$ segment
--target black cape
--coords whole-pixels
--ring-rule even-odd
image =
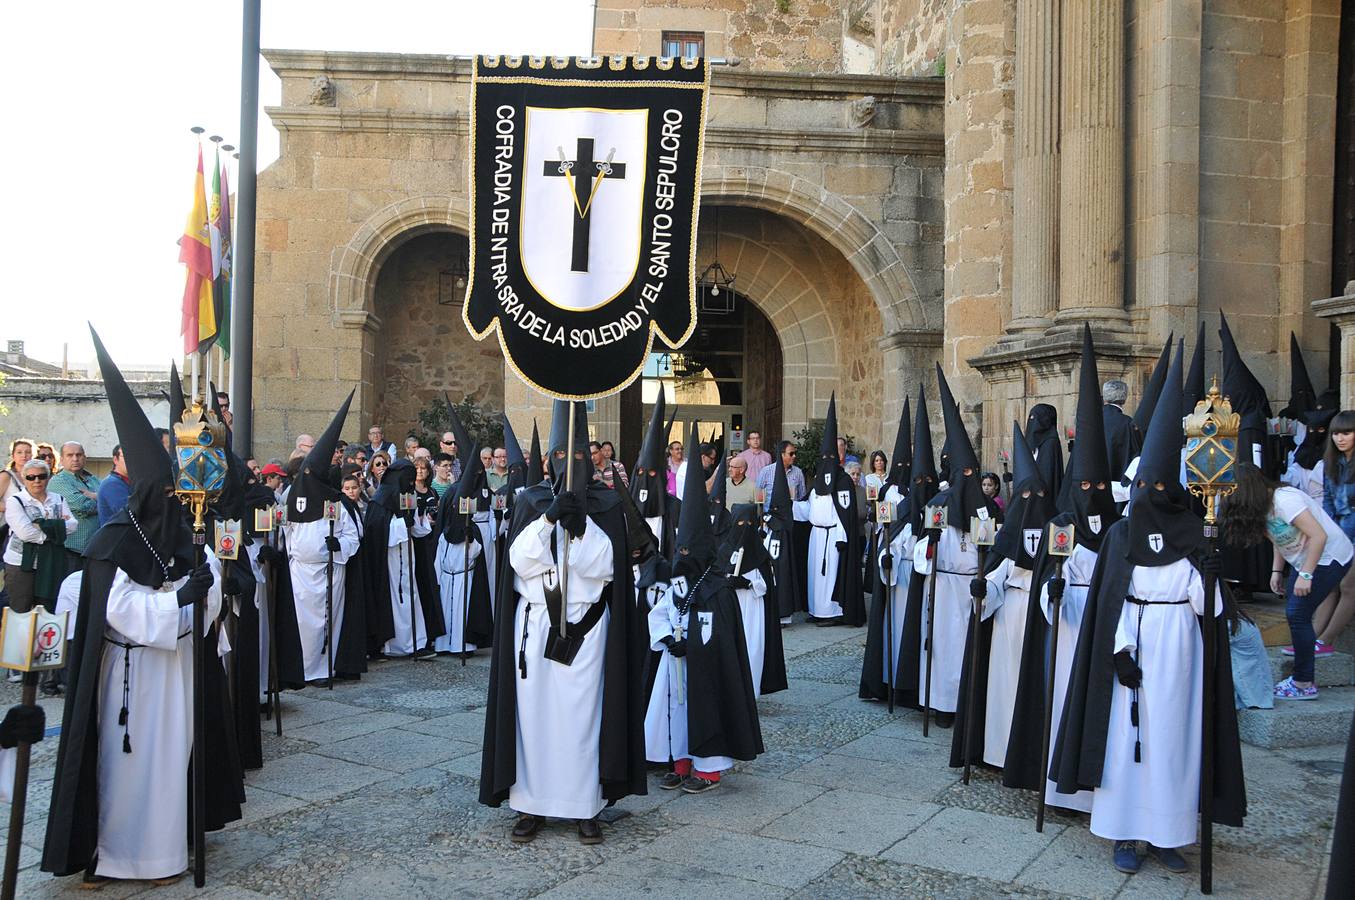
[[[1112,479],[1121,481],[1130,462],[1139,455],[1142,437],[1134,427],[1132,418],[1115,405],[1104,404],[1102,411],[1107,455]]]
[[[360,536],[359,549],[344,567],[344,615],[336,640],[334,651],[334,670],[336,677],[348,680],[358,680],[367,670],[367,608],[365,574],[368,565],[364,556],[369,552],[367,542],[361,539],[364,535],[363,521],[355,504],[345,497],[343,501],[345,513],[354,519]]]
[[[889,701],[889,685],[882,675],[886,650],[886,617],[890,596],[890,587],[885,580],[880,558],[884,545],[891,544],[910,520],[905,504],[901,503],[896,522],[888,527],[873,529],[867,556],[867,571],[872,591],[862,669],[858,693],[859,698]],[[916,706],[916,655],[914,659],[914,675],[911,682],[905,682],[900,679],[903,659],[903,648],[894,648],[894,654],[899,662],[893,675],[894,703],[908,706]],[[912,584],[911,578],[907,590],[909,598],[903,624],[906,637],[910,615],[914,608],[911,602]],[[893,558],[890,566],[896,569],[902,565],[908,565],[911,561]],[[920,618],[920,604],[915,610]]]
[[[752,690],[751,672],[739,604],[734,590],[722,574],[711,570],[701,581],[691,605],[691,622],[687,639],[688,750],[695,757],[725,756],[740,760],[751,760],[765,751],[760,730],[756,700]],[[698,617],[704,614],[713,616],[710,640],[703,643]]]
[[[362,563],[364,588],[367,599],[367,623],[369,650],[379,651],[384,644],[395,636],[388,565],[388,545],[392,512],[382,504],[372,501],[367,508],[364,524]],[[432,579],[430,588],[431,562],[420,562],[424,554],[414,538],[410,551],[414,566],[406,577],[418,587],[425,628],[416,635],[416,651],[432,643],[435,638],[446,633],[437,581]]]
[[[259,769],[262,765],[262,746],[258,691],[260,670],[259,645],[259,615],[255,603],[257,585],[250,562],[242,555],[238,561],[222,560],[224,575],[234,575],[240,582],[240,592],[231,652],[231,695],[235,698],[232,710],[239,763],[243,770]]]
[[[921,652],[925,639],[926,624],[922,612],[933,577],[914,571],[910,578],[902,633],[900,643],[898,665],[895,674],[896,702],[908,708],[921,709],[924,701],[922,690],[923,663]],[[940,535],[936,531],[923,531],[917,540],[929,543]],[[935,549],[933,545],[927,552],[934,566],[935,560]]]
[[[1060,730],[1052,752],[1050,776],[1055,780],[1059,793],[1070,793],[1099,786],[1103,773],[1113,686],[1116,680],[1112,653],[1116,631],[1134,567],[1128,556],[1128,519],[1115,523],[1105,536],[1092,579],[1068,687]],[[1214,710],[1215,741],[1213,821],[1239,828],[1246,813],[1246,797],[1235,705],[1226,619],[1215,617],[1217,660],[1214,676]]]
[[[605,665],[599,763],[602,795],[610,803],[629,795],[647,794],[644,731],[643,726],[647,697],[643,689],[648,625],[636,608],[624,518],[614,491],[599,484],[587,488],[587,515],[612,542],[614,580],[603,592],[609,611]],[[511,565],[505,565],[499,589],[482,753],[479,803],[499,808],[516,780],[516,685],[518,671],[513,631],[516,608],[520,601]],[[525,526],[540,517],[554,500],[550,486],[540,483],[517,494],[507,544],[509,548]]]
[[[856,486],[849,475],[838,467],[829,497],[843,529],[847,536],[845,549],[840,548],[837,563],[837,576],[834,585],[835,598],[841,607],[843,624],[850,627],[859,627],[866,623],[866,616],[861,561],[863,556],[864,542],[860,518],[858,514],[858,500]],[[848,504],[844,508],[837,498],[843,491],[848,498]]]
[[[773,590],[772,560],[767,557],[757,569],[767,587],[767,594],[763,597],[764,637],[763,660],[760,684],[760,695],[767,695],[788,689],[788,679],[784,653],[784,645],[779,621],[780,613]]]
[[[803,560],[803,554],[796,554],[797,545],[793,522],[782,522],[774,516],[765,521],[768,539],[767,543],[769,558],[768,567],[773,579],[768,583],[768,607],[774,609],[778,619],[791,617],[795,612],[806,610],[805,593],[802,587],[800,566],[796,560],[797,555]]]

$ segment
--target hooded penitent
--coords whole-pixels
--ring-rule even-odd
[[[478,542],[481,530],[470,520],[473,513],[461,513],[459,502],[461,498],[469,498],[478,505],[480,494],[479,486],[484,480],[483,464],[477,448],[473,447],[456,488],[445,493],[439,513],[444,538],[449,544],[458,545],[465,543],[467,537]]]
[[[939,364],[936,368],[946,433],[946,445],[949,449],[949,485],[947,503],[950,526],[965,532],[969,530],[970,520],[982,507],[991,515],[995,513],[995,507],[982,491],[980,465],[969,436],[961,418],[958,407]]]
[[[657,542],[633,496],[631,496],[613,463],[611,467],[612,488],[618,496],[625,523],[628,555],[635,565],[645,566],[653,558],[657,556]],[[651,567],[647,573],[657,578],[658,571]],[[639,587],[649,587],[655,582],[651,581]]]
[[[665,413],[665,395],[660,391],[656,399],[637,461],[630,480],[630,492],[635,499],[644,518],[654,518],[662,516],[665,510],[667,469],[664,458],[666,446],[665,435],[662,431]]]
[[[912,458],[910,399],[906,397],[898,425],[886,485],[895,486],[900,493],[907,494],[909,487]]]
[[[1282,414],[1294,418],[1300,418],[1302,414],[1317,407],[1318,397],[1306,366],[1296,335],[1291,330],[1290,339],[1290,395],[1288,404]]]
[[[836,475],[840,468],[837,445],[838,433],[835,398],[835,392],[830,398],[819,455],[816,465],[814,480],[814,491],[818,494],[825,496],[833,494]]]
[[[471,447],[472,441],[469,433],[460,419],[451,400],[449,395],[444,392],[444,397],[447,407],[449,418],[449,429],[455,436],[457,443],[457,456],[464,468],[468,460],[468,454]]]
[[[571,488],[581,499],[585,498],[592,473],[592,464],[587,451],[589,439],[586,406],[581,402],[575,402],[575,423],[573,441],[569,437],[569,423],[570,405],[568,401],[556,400],[553,406],[553,417],[548,449],[548,470],[556,493],[563,491],[567,483],[566,459],[571,459],[574,472]]]
[[[1036,466],[1034,457],[1018,423],[1013,422],[1013,492],[994,546],[997,555],[1010,560],[1018,567],[1033,571],[1046,526],[1055,513],[1055,503]]]
[[[538,425],[534,418],[531,439],[527,459],[527,475],[526,482],[529,487],[541,483],[544,479],[544,467]]]
[[[343,494],[333,487],[329,479],[332,458],[345,422],[355,392],[351,392],[306,456],[293,480],[287,499],[289,521],[295,523],[313,522],[323,517],[325,502],[338,502]]]
[[[933,450],[928,411],[924,390],[919,386],[918,409],[914,424],[914,435],[911,468],[911,483],[908,489],[908,520],[911,524],[914,536],[921,535],[923,509],[938,491],[938,477]]]
[[[501,417],[504,434],[504,442],[507,458],[507,471],[506,492],[511,505],[514,494],[519,490],[525,487],[530,483],[527,479],[529,468],[528,462],[524,456],[521,445],[506,414]]]
[[[371,503],[382,507],[392,514],[401,518],[408,524],[412,524],[414,514],[412,510],[400,510],[400,496],[413,493],[416,473],[414,465],[407,459],[396,459],[387,469],[378,489],[372,499]]]
[[[676,539],[676,552],[673,562],[673,574],[675,578],[686,577],[690,585],[703,575],[715,561],[718,544],[710,519],[707,494],[701,466],[693,461],[686,468],[684,482],[681,486],[682,499]],[[689,431],[685,457],[690,460],[699,459],[695,427]]]
[[[1180,479],[1181,454],[1183,443],[1181,400],[1182,358],[1178,352],[1172,362],[1141,452],[1128,513],[1129,537],[1129,557],[1136,566],[1162,566],[1190,556],[1202,542],[1202,523],[1192,510],[1189,495]]]
[[[730,513],[726,506],[727,488],[727,457],[721,456],[712,477],[711,489],[708,498],[708,509],[713,529],[718,541],[722,540],[728,531],[730,524]]]
[[[1244,362],[1225,316],[1220,312],[1220,333],[1223,377],[1222,382],[1222,393],[1229,398],[1234,412],[1242,416],[1241,431],[1254,431],[1263,438],[1265,433],[1265,420],[1272,415],[1265,390]]]
[[[125,531],[113,530],[101,541],[98,533],[87,551],[87,556],[111,561],[135,582],[153,588],[187,574],[193,563],[192,536],[186,524],[182,507],[176,496],[165,494],[174,484],[170,458],[116,365],[112,361],[97,334],[90,328],[112,414],[132,488],[126,508],[110,522],[130,525]]]
[[[1027,420],[1025,438],[1036,462],[1041,477],[1051,497],[1055,497],[1061,492],[1064,476],[1063,447],[1057,424],[1057,411],[1051,404],[1041,403],[1032,407]]]
[[[1153,416],[1155,407],[1159,400],[1170,362],[1173,336],[1169,334],[1156,364],[1143,391],[1142,397],[1133,417],[1133,426],[1139,438],[1140,446],[1144,439]]]
[[[1075,518],[1075,541],[1098,553],[1103,536],[1120,517],[1110,486],[1112,478],[1106,448],[1099,377],[1090,328],[1084,330],[1076,423],[1076,438],[1058,507],[1060,512],[1071,513]]]
[[[1338,410],[1328,399],[1324,398],[1315,401],[1315,407],[1299,414],[1306,427],[1304,439],[1295,449],[1295,462],[1304,469],[1312,470],[1322,460],[1328,440],[1328,429]]]

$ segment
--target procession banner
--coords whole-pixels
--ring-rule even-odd
[[[701,155],[709,70],[705,59],[513,57],[482,56],[475,59],[471,110],[471,273],[462,320],[478,341],[496,333],[508,365],[529,385],[555,398],[581,400],[613,394],[638,378],[656,337],[671,349],[684,345],[695,325],[695,259]]]

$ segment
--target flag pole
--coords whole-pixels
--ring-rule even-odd
[[[252,391],[254,300],[254,274],[257,162],[258,76],[260,49],[260,0],[244,0],[241,57],[240,130],[236,215],[235,219],[237,238],[233,252],[230,333],[232,367],[230,384],[233,442],[236,451],[247,456],[252,450]]]

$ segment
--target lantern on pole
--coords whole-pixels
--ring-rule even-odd
[[[1234,413],[1228,399],[1220,394],[1217,376],[1205,397],[1184,420],[1186,484],[1190,493],[1200,498],[1205,508],[1204,528],[1205,552],[1211,558],[1217,553],[1217,516],[1219,499],[1231,493],[1236,487],[1237,445],[1241,415]],[[1202,894],[1212,893],[1212,828],[1215,733],[1213,711],[1215,700],[1215,670],[1218,648],[1215,626],[1214,601],[1217,589],[1216,568],[1207,568],[1204,574],[1203,642],[1204,646],[1203,712],[1200,796],[1201,835],[1200,876]]]

